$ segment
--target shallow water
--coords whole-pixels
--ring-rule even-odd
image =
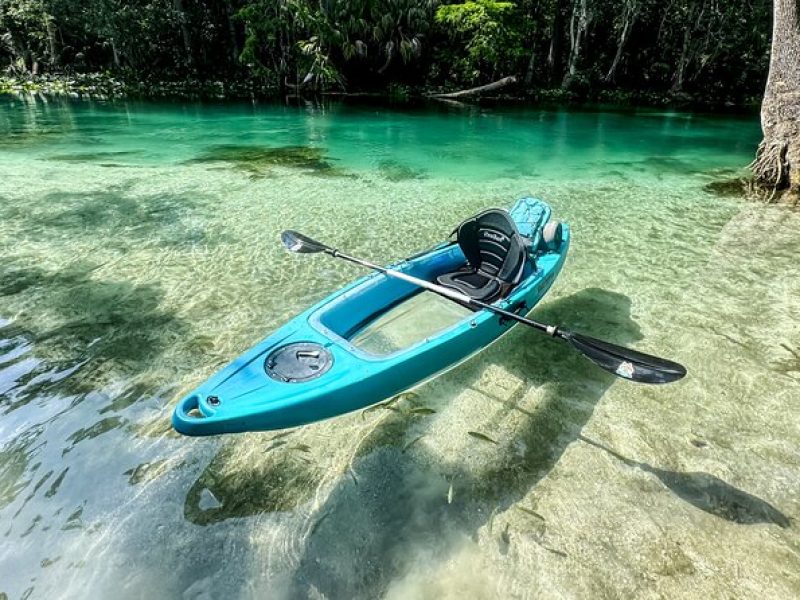
[[[800,419],[800,213],[711,194],[706,184],[736,175],[759,139],[757,118],[681,114],[437,108],[397,109],[350,105],[308,106],[29,102],[0,98],[0,590],[10,598],[109,597],[375,598],[796,597],[800,594]],[[491,205],[509,206],[525,192],[544,198],[573,229],[573,246],[565,271],[534,314],[544,320],[681,361],[690,369],[685,381],[665,387],[645,387],[615,380],[564,347],[519,327],[485,352],[383,408],[290,431],[190,440],[170,431],[169,416],[177,398],[305,307],[361,273],[356,267],[327,258],[288,256],[276,240],[282,228],[294,228],[385,263],[441,240],[460,219]]]

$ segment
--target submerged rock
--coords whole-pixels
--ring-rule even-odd
[[[204,511],[221,508],[222,504],[208,488],[203,488],[200,493],[197,507],[200,511]]]

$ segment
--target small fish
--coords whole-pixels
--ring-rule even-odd
[[[309,532],[309,536],[313,535],[318,528],[321,524],[330,514],[330,512],[326,512],[317,520],[311,528]]]
[[[487,527],[489,534],[493,534],[492,533],[494,518],[498,510],[498,507],[495,507],[491,513],[488,522]]]
[[[447,496],[447,502],[448,504],[452,504],[454,488],[452,483],[450,483],[450,484]]]
[[[362,420],[365,420],[365,416],[366,414],[374,411],[379,409],[383,405],[379,404],[378,404],[371,406],[361,411],[361,416]]]
[[[401,452],[404,453],[413,445],[417,442],[424,437],[425,437],[424,434],[418,436],[409,442],[402,448]]]
[[[539,519],[544,522],[546,520],[543,516],[536,512],[526,507],[518,505],[515,505],[515,508],[536,518]]]
[[[294,429],[290,429],[277,434],[272,437],[271,440],[274,441],[288,436],[292,434],[297,430]]]
[[[545,546],[542,545],[543,548],[548,551],[562,557],[566,557],[569,556],[565,552],[552,548]]]
[[[473,431],[467,431],[468,435],[481,440],[497,445],[498,442],[486,435],[482,433]]]
[[[799,359],[800,359],[800,354],[799,354],[794,350],[786,344],[781,342],[779,345],[789,352],[794,356]]]
[[[269,446],[266,448],[265,452],[268,452],[273,450],[287,443],[286,441],[280,441],[280,440],[273,443]]]
[[[419,395],[418,394],[414,392],[409,391],[400,394],[396,397],[397,399],[406,400],[410,402],[412,402],[418,399]]]
[[[379,403],[365,409],[361,411],[362,421],[365,414],[373,411],[381,409],[390,410],[396,412],[400,412],[399,409],[391,405],[392,400],[387,402]]]
[[[503,550],[503,554],[505,554],[511,541],[509,533],[509,523],[507,523],[503,531],[500,536],[501,541],[504,547]]]
[[[413,414],[426,415],[435,414],[436,412],[435,410],[427,407],[416,407],[409,410],[409,414]]]
[[[355,485],[358,486],[358,479],[355,472],[352,467],[352,465],[348,465],[348,471],[351,476],[353,480]]]
[[[290,449],[292,450],[296,450],[302,452],[310,452],[311,448],[309,445],[301,443],[291,447]]]
[[[403,399],[403,394],[400,394],[383,403],[384,406],[389,406]]]

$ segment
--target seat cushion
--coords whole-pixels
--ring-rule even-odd
[[[503,283],[516,285],[521,277],[526,261],[526,249],[525,244],[508,212],[500,209],[489,209],[459,225],[457,240],[469,265],[474,271],[496,279]]]
[[[437,282],[441,285],[463,293],[476,300],[484,302],[490,302],[500,294],[501,286],[497,279],[486,276],[471,269],[467,269],[442,275],[437,278]]]

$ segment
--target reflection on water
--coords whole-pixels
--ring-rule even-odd
[[[800,593],[797,527],[798,436],[792,411],[798,390],[800,267],[796,261],[800,215],[784,208],[751,205],[708,184],[738,176],[758,139],[758,119],[675,114],[431,108],[400,112],[372,106],[321,106],[41,103],[0,100],[0,537],[0,593],[12,598],[138,597],[616,597],[701,595],[795,597]],[[442,240],[460,220],[490,205],[507,206],[525,192],[547,199],[575,233],[570,259],[536,317],[681,361],[691,374],[678,384],[654,389],[616,381],[565,346],[521,327],[455,370],[376,408],[286,432],[191,440],[173,433],[168,420],[176,399],[270,331],[363,271],[319,256],[299,261],[284,253],[276,237],[282,229],[296,228],[378,262],[389,262]],[[400,326],[395,344],[424,335],[452,307],[432,306]],[[602,440],[603,451],[579,440]]]

